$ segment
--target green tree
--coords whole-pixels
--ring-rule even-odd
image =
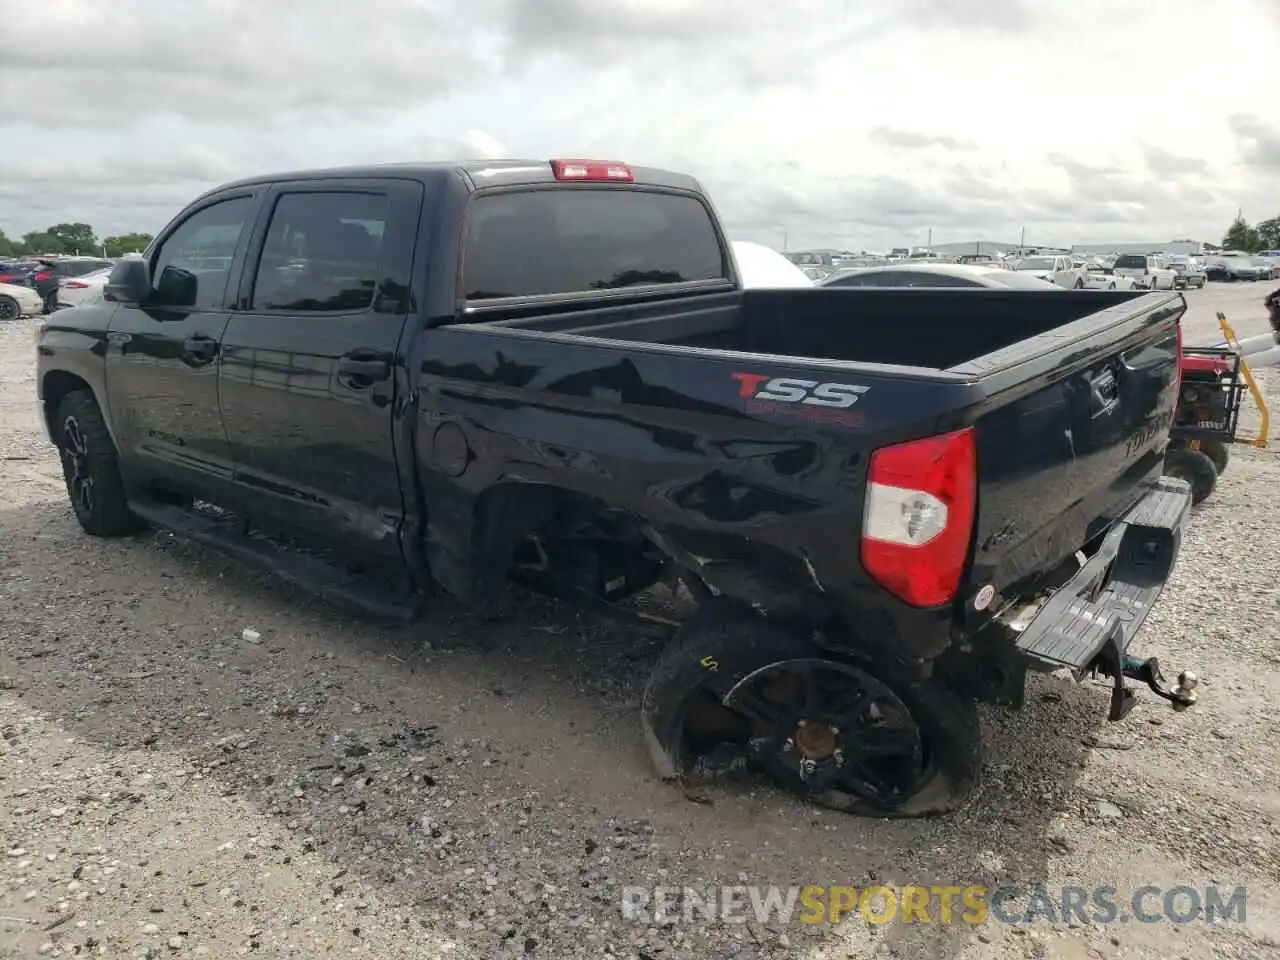
[[[91,255],[100,252],[100,244],[91,225],[82,222],[57,224],[48,228],[45,233],[51,237],[59,248],[58,252],[69,254]]]
[[[0,229],[0,258],[13,257],[21,252],[18,248],[21,244],[12,240]]]
[[[1225,249],[1234,250],[1250,253],[1256,252],[1261,249],[1259,234],[1257,229],[1249,225],[1243,216],[1238,216],[1232,224],[1224,236],[1223,245]]]
[[[1256,229],[1261,249],[1273,250],[1280,249],[1280,216],[1276,216],[1257,224]]]
[[[26,253],[35,255],[44,254],[63,253],[61,245],[57,239],[46,231],[33,231],[23,235],[23,244]]]
[[[153,239],[152,235],[145,233],[129,233],[123,235],[104,238],[102,244],[106,251],[106,255],[110,257],[118,257],[131,253],[141,253],[149,246]]]

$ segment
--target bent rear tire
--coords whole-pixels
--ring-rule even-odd
[[[0,295],[0,321],[15,320],[19,318],[21,314],[20,308],[17,301],[12,297],[5,295]]]
[[[1194,505],[1202,502],[1215,490],[1218,473],[1214,461],[1204,452],[1183,447],[1167,449],[1164,465],[1165,475],[1185,480],[1191,485]]]
[[[77,520],[85,532],[98,537],[117,537],[136,532],[144,527],[144,523],[129,510],[115,447],[95,397],[88,391],[73,391],[63,398],[56,411],[56,435],[67,491]]]
[[[1227,468],[1230,458],[1228,445],[1219,441],[1204,440],[1200,441],[1200,451],[1204,454],[1213,462],[1217,475],[1221,475]]]
[[[821,806],[857,815],[900,818],[929,817],[959,808],[978,785],[982,764],[981,732],[975,704],[937,684],[907,680],[886,661],[868,665],[837,656],[756,616],[716,605],[704,610],[680,628],[659,658],[643,693],[642,714],[643,733],[654,765],[662,779],[683,781],[745,768],[763,772],[781,786]]]

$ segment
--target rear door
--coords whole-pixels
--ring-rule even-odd
[[[181,214],[158,238],[149,255],[153,287],[147,303],[119,305],[110,323],[106,353],[107,395],[121,456],[129,461],[129,475],[146,483],[218,503],[228,494],[233,471],[218,405],[217,366],[218,350],[262,191],[246,189],[208,197]]]
[[[218,378],[221,408],[234,461],[238,508],[264,526],[305,532],[378,553],[397,554],[403,508],[391,428],[397,389],[397,353],[409,306],[407,294],[423,197],[423,185],[410,181],[325,179],[276,184],[271,192],[250,254],[238,304],[225,331]]]

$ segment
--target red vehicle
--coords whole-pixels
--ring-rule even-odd
[[[1228,445],[1238,442],[1247,442],[1260,447],[1266,445],[1268,418],[1266,407],[1239,349],[1234,334],[1223,315],[1218,315],[1228,346],[1181,348],[1181,388],[1165,459],[1165,473],[1188,481],[1192,487],[1194,504],[1201,502],[1213,492],[1217,478],[1229,464]],[[1237,433],[1242,401],[1246,392],[1251,393],[1262,415],[1262,429],[1258,438],[1240,438]]]

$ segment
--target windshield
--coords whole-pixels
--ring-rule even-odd
[[[1016,269],[1019,271],[1049,271],[1054,269],[1054,261],[1048,258],[1038,257],[1036,258],[1028,258],[1019,262]]]

